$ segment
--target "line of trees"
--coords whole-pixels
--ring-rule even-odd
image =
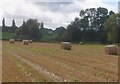
[[[14,38],[15,36],[15,38],[24,39],[29,39],[38,40],[41,36],[40,30],[39,29],[40,23],[38,23],[37,19],[30,19],[25,22],[24,20],[22,26],[20,26],[20,27],[16,29],[15,34]]]
[[[65,40],[75,42],[81,42],[79,41],[88,42],[93,42],[110,43],[116,43],[120,42],[120,14],[116,14],[112,11],[108,12],[109,11],[105,8],[99,7],[99,8],[95,9],[97,8],[91,8],[83,10],[80,11],[79,16],[80,17],[76,17],[72,23],[67,26],[67,29],[63,38],[63,40],[65,36]]]
[[[14,18],[12,21],[12,26],[9,27],[5,25],[5,18],[3,18],[2,23],[2,29],[3,33],[5,31],[11,32],[15,32],[15,30],[19,27],[16,26]]]
[[[17,39],[27,39],[40,40],[43,36],[47,34],[50,35],[55,35],[54,39],[52,40],[57,41],[62,41],[79,42],[81,41],[86,42],[91,42],[112,43],[120,42],[120,14],[116,14],[112,11],[109,12],[106,8],[98,7],[100,8],[91,8],[83,10],[80,11],[79,16],[80,17],[77,17],[65,28],[61,26],[57,28],[54,31],[50,29],[44,28],[44,26],[43,22],[40,23],[36,20],[38,19],[30,19],[25,22],[24,20],[23,23],[20,27],[16,27],[15,20],[12,21],[12,26],[10,27],[5,26],[5,19],[3,18],[2,24],[2,28],[3,32],[5,31],[14,32],[14,36],[13,37]]]

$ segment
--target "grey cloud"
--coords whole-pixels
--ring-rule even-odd
[[[65,1],[67,2],[59,2],[58,0],[54,0],[54,2],[41,2],[40,0],[36,0],[32,1],[34,0],[29,0],[29,2],[30,3],[31,3],[37,7],[38,8],[45,13],[45,11],[49,11],[48,10],[53,13],[55,13],[52,15],[57,14],[59,15],[59,12],[61,15],[61,12],[63,16],[66,17],[65,19],[69,17],[66,15],[73,13],[79,13],[80,9],[80,7],[73,6],[75,5],[74,2],[76,0],[70,0],[69,2]],[[54,29],[59,26],[67,26],[62,23],[69,23],[69,21],[67,20],[63,20],[66,22],[55,23],[53,22],[54,18],[49,18],[49,14],[48,16],[45,16],[41,14],[43,16],[37,15],[31,15],[27,16],[26,13],[28,14],[27,12],[22,10],[23,9],[19,9],[15,11],[14,15],[13,15],[9,13],[5,12],[4,16],[8,22],[6,23],[10,24],[9,23],[11,24],[12,19],[15,19],[17,26],[21,26],[23,20],[28,20],[30,18],[38,19],[39,22],[43,21],[45,25],[46,26],[51,28]],[[86,0],[84,0],[79,1],[82,2]],[[28,0],[24,0],[27,2]],[[46,1],[51,1],[49,0],[48,0]],[[33,13],[31,12],[30,12],[31,14]],[[61,19],[63,19],[62,17]]]
[[[17,15],[15,14],[13,15],[6,12],[3,17],[10,18],[11,18],[15,19],[13,18],[18,19],[24,19],[22,18],[26,19],[30,18],[24,15]]]
[[[24,0],[27,2],[71,2],[76,1],[74,0]],[[85,0],[75,0],[77,1],[83,1]]]
[[[60,12],[71,13],[80,11],[80,7],[78,8],[77,9],[74,5],[73,6],[74,2],[36,2],[32,3],[34,4],[39,8],[40,8],[44,11],[48,10],[54,12]]]
[[[44,16],[40,17],[41,16],[33,16],[29,17],[24,15],[19,15],[15,14],[13,15],[9,13],[6,12],[3,17],[5,17],[6,23],[7,24],[9,25],[7,26],[11,26],[12,22],[12,21],[14,18],[17,26],[21,26],[24,19],[25,21],[29,19],[29,18],[38,19],[39,22],[44,22],[45,25],[53,28],[57,28],[55,27],[59,24],[56,24],[52,23],[52,19],[49,18]],[[55,25],[53,26],[50,25]]]
[[[62,5],[63,6],[68,5],[74,3],[72,2],[36,2],[32,3],[39,7],[41,7],[41,6],[47,9],[48,10],[56,12],[63,10],[64,9],[60,6]],[[44,10],[45,10],[45,9],[44,8]]]
[[[15,14],[13,15],[9,13],[5,12],[4,16],[3,16],[6,20],[6,24],[11,25],[12,20],[14,19],[16,23],[17,26],[21,26],[23,21],[24,20],[28,20],[30,17],[23,15],[19,15]]]
[[[74,4],[75,1],[77,1],[79,4],[79,2],[83,2],[87,0],[25,0],[27,2],[29,2],[35,5],[39,8],[43,8],[41,9],[46,11],[47,10],[55,12],[60,12],[58,11],[63,12],[69,12],[67,13],[75,12],[79,12],[77,11],[81,9],[76,8],[73,6],[70,5]],[[70,8],[67,6],[71,6]]]

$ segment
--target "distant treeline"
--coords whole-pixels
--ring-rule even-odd
[[[39,23],[37,19],[30,19],[26,21],[23,21],[23,24],[19,27],[16,26],[15,21],[14,19],[12,22],[12,26],[9,27],[5,25],[5,20],[3,17],[2,24],[2,31],[5,32],[12,32],[14,33],[12,37],[12,38],[19,39],[32,39],[36,41],[45,41],[49,42],[56,41],[54,42],[63,41],[68,41],[77,43],[78,42],[92,42],[109,43],[116,43],[120,42],[120,14],[116,14],[112,11],[109,11],[105,8],[100,7],[98,8],[91,8],[83,10],[80,11],[79,16],[80,17],[77,17],[65,28],[61,26],[57,28],[54,30],[45,28],[43,22]]]

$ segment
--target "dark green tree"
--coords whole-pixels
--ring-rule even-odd
[[[114,14],[116,14],[112,11],[110,11],[109,14],[110,16]]]
[[[23,39],[28,39],[39,40],[41,36],[40,29],[39,30],[40,23],[36,20],[38,19],[30,19],[25,22],[24,20],[22,26],[16,30],[16,34],[18,38]]]
[[[37,19],[30,19],[26,22],[26,26],[28,29],[28,33],[32,39],[38,39],[39,37],[39,29],[40,23],[38,23]]]
[[[98,9],[97,7],[97,19],[96,23],[98,31],[97,30],[98,36],[99,39],[97,40],[103,43],[107,43],[107,38],[106,34],[107,36],[106,31],[104,25],[108,18],[109,18],[108,11],[106,8],[99,7]]]
[[[2,27],[5,27],[5,18],[3,18],[2,23]]]
[[[112,43],[120,42],[120,36],[119,38],[120,34],[120,14],[115,14],[111,16],[110,17],[107,21],[105,25],[107,32],[108,40],[111,44]]]
[[[43,29],[44,27],[44,25],[42,21],[40,24],[40,28]]]
[[[66,30],[64,27],[60,26],[61,27],[57,27],[54,31],[54,34],[57,34],[56,40],[60,41],[64,41],[65,37],[64,39],[64,34]]]
[[[5,20],[5,18],[3,18],[2,23],[2,31],[6,31]]]
[[[61,26],[59,27],[57,27],[54,32],[55,33],[59,35],[61,35],[65,33],[65,28]]]
[[[14,33],[17,28],[16,23],[15,25],[15,20],[13,18],[12,25],[12,30]]]
[[[71,21],[71,24],[67,26],[67,29],[65,33],[66,33],[65,36],[68,41],[77,42],[79,42],[80,38],[80,25],[79,27],[80,23],[79,21],[80,21],[78,17],[76,17],[72,23]]]
[[[68,25],[65,34],[66,39],[70,39],[69,40],[74,42],[83,41],[97,42],[106,43],[107,41],[107,33],[105,29],[104,25],[106,21],[109,17],[108,10],[106,8],[100,7],[96,9],[95,8],[91,8],[83,10],[81,10],[79,16],[80,14],[80,18],[75,18],[75,20]],[[110,14],[113,14],[112,10]]]

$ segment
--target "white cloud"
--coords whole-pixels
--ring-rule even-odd
[[[28,17],[32,18],[33,16],[33,19],[35,15],[41,12],[39,8],[38,8],[34,5],[32,3],[28,3],[22,0],[21,1],[11,0],[7,0],[3,1],[0,1],[0,7],[1,9],[0,10],[2,15],[1,16],[3,17],[0,17],[2,19],[4,17],[7,19],[9,19],[9,21],[11,20],[12,22],[12,19],[20,19],[20,17],[21,15],[21,17],[24,21],[23,15],[24,17]],[[7,25],[11,25],[11,22],[7,22],[5,22],[9,24]],[[20,25],[19,22],[18,25]],[[15,18],[18,17],[19,17],[19,18]]]
[[[91,0],[73,0],[69,1],[73,3],[68,4],[64,5],[66,4],[60,4],[60,6],[56,7],[58,6],[51,6],[51,3],[50,5],[49,3],[50,6],[44,5],[46,6],[42,5],[36,6],[38,5],[33,4],[33,2],[41,2],[41,0],[37,0],[33,1],[34,0],[29,0],[29,3],[28,0],[18,0],[20,1],[14,0],[0,0],[0,22],[4,16],[6,19],[6,25],[11,25],[12,18],[13,19],[15,19],[17,25],[20,26],[22,24],[22,20],[27,20],[29,18],[34,18],[38,19],[39,22],[43,21],[46,27],[48,27],[55,28],[59,26],[63,26],[65,27],[77,16],[79,16],[80,9],[92,8],[94,7],[96,8],[101,6],[113,11],[117,12],[117,6],[112,5],[108,3],[104,3],[103,0],[93,0],[95,1]],[[60,1],[57,0],[52,0],[58,2]],[[53,10],[49,10],[53,8],[54,8],[56,9]],[[65,2],[67,3],[68,0]],[[47,3],[48,0],[46,0]],[[53,3],[52,5],[54,5]]]
[[[17,25],[20,26],[22,23],[23,22],[19,20],[31,18],[36,18],[40,21],[43,21],[44,22],[46,26],[50,27],[55,28],[62,25],[65,26],[67,26],[63,23],[68,23],[68,22],[70,23],[76,15],[78,13],[68,13],[60,12],[60,11],[55,13],[54,11],[50,11],[49,9],[44,11],[39,7],[39,8],[31,3],[27,3],[24,1],[17,1],[13,0],[10,2],[6,0],[4,3],[3,1],[4,5],[0,8],[4,8],[2,10],[3,14],[1,18],[0,16],[1,19],[1,21],[4,16],[6,19],[6,23],[8,26],[12,24],[11,23],[12,19],[15,19]],[[25,17],[27,18],[24,18]]]

